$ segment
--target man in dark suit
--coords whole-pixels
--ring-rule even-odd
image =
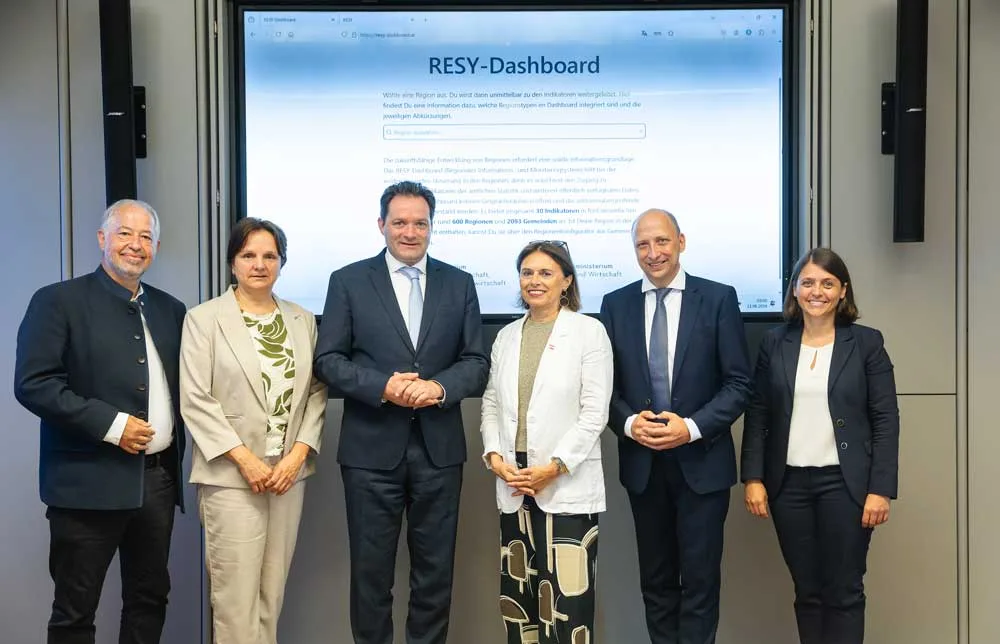
[[[407,540],[411,559],[410,596],[406,633],[407,644],[444,644],[448,628],[460,491],[466,448],[460,405],[463,398],[482,395],[488,374],[488,355],[484,349],[478,300],[472,275],[426,256],[436,200],[430,190],[414,182],[401,182],[384,190],[378,224],[387,248],[375,257],[346,266],[331,275],[316,349],[315,374],[345,400],[338,455],[345,488],[351,563],[350,605],[353,636],[358,644],[392,644],[392,592],[397,544],[404,511],[407,517]]]
[[[90,274],[44,287],[34,294],[18,332],[15,372],[15,396],[20,403],[40,418],[40,491],[50,528],[49,568],[54,582],[54,600],[48,627],[48,644],[82,644],[95,642],[94,619],[107,569],[116,551],[120,556],[123,600],[119,644],[153,644],[160,641],[169,591],[168,556],[175,506],[182,503],[180,466],[185,443],[178,405],[179,346],[185,306],[165,292],[140,282],[159,248],[159,225],[156,213],[147,203],[124,199],[107,208],[97,237],[103,254],[100,268]]]
[[[729,488],[736,483],[735,455],[730,426],[744,410],[750,394],[750,370],[746,340],[734,288],[684,273],[679,261],[686,242],[673,215],[661,210],[647,210],[634,221],[632,234],[637,259],[645,277],[605,296],[600,314],[613,345],[615,370],[609,425],[619,438],[620,478],[629,495],[634,520],[647,625],[652,644],[704,644],[714,642],[718,621],[724,522],[729,506]]]

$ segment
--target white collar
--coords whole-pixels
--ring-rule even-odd
[[[674,290],[681,291],[685,290],[686,282],[686,272],[681,268],[667,287]],[[644,294],[652,290],[656,290],[658,287],[651,282],[645,274],[642,280],[641,289]]]
[[[387,248],[385,255],[386,263],[390,274],[397,272],[402,268],[408,265],[395,258]],[[427,259],[427,253],[417,262],[412,266],[418,269],[420,273],[426,275]]]

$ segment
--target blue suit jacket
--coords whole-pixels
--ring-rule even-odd
[[[838,448],[841,469],[851,496],[862,506],[868,493],[895,498],[897,493],[899,419],[892,363],[884,348],[883,337],[879,331],[860,325],[837,326],[828,384],[828,402]],[[741,462],[741,480],[763,480],[770,498],[775,498],[780,491],[786,467],[790,422],[794,397],[795,381],[802,336],[802,325],[786,324],[771,330],[762,341],[755,371],[753,396],[745,418]]]
[[[44,287],[33,295],[18,332],[15,372],[15,398],[40,419],[40,493],[43,503],[60,508],[110,510],[141,508],[143,500],[144,456],[128,454],[118,446],[102,441],[119,411],[145,419],[148,411],[148,366],[143,328],[137,305],[129,302],[131,295],[100,267],[90,274]],[[177,298],[144,283],[143,311],[168,382],[174,413],[174,439],[177,450],[176,481],[183,481],[180,471],[186,437],[179,408],[179,350],[185,307]],[[178,493],[177,504],[182,505],[183,495]]]
[[[344,411],[337,460],[345,466],[381,470],[392,469],[402,461],[414,417],[419,420],[429,457],[437,468],[462,463],[466,458],[466,445],[460,405],[463,398],[482,395],[489,371],[488,356],[484,348],[479,305],[472,275],[447,264],[428,257],[423,316],[417,346],[413,346],[394,293],[383,253],[342,268],[331,275],[315,353],[314,367],[318,378],[327,383],[332,394],[344,396]],[[439,381],[447,393],[444,405],[415,410],[381,402],[386,383],[394,372],[417,372],[421,378]]]
[[[750,394],[750,368],[745,335],[735,290],[729,286],[688,275],[684,292],[673,366],[670,410],[684,418],[693,418],[702,434],[702,439],[674,449],[688,486],[697,493],[704,494],[729,488],[736,482],[735,453],[730,427],[743,411]],[[652,396],[646,346],[644,300],[640,280],[606,295],[602,304],[601,316],[612,342],[615,374],[610,409],[610,427],[619,437],[620,479],[631,493],[641,493],[648,483],[653,451],[624,435],[625,421],[629,416],[651,408]]]

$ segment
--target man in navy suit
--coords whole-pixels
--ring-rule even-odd
[[[483,394],[488,373],[488,355],[484,347],[479,306],[472,275],[427,256],[435,205],[432,191],[412,181],[389,186],[382,195],[378,223],[387,248],[376,256],[342,268],[331,275],[313,364],[318,377],[345,400],[338,454],[345,488],[351,563],[350,604],[353,637],[357,644],[392,644],[392,591],[398,538],[404,513],[407,518],[407,541],[411,560],[410,597],[406,631],[407,644],[444,644],[448,629],[460,491],[466,448],[460,405],[462,399]]]
[[[159,220],[153,208],[137,200],[121,200],[107,208],[97,235],[102,254],[101,266],[91,274],[40,288],[31,300],[18,333],[15,372],[15,398],[40,419],[40,492],[50,529],[49,567],[54,583],[54,599],[48,627],[48,644],[92,644],[95,640],[94,620],[106,572],[117,550],[121,562],[122,605],[119,644],[155,644],[161,637],[170,585],[167,566],[175,505],[182,505],[181,470],[185,436],[179,411],[178,380],[180,336],[186,308],[179,300],[139,280],[151,264],[159,245]]]
[[[673,214],[655,209],[642,213],[634,222],[632,235],[638,264],[646,277],[606,295],[600,312],[613,346],[615,371],[609,425],[619,439],[620,479],[628,492],[635,525],[641,586],[650,638],[653,644],[708,644],[714,642],[718,621],[724,523],[729,507],[729,488],[736,483],[735,453],[730,427],[747,405],[750,393],[750,368],[744,330],[734,288],[684,273],[679,263],[686,241]]]

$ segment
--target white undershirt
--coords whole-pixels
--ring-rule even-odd
[[[147,455],[158,453],[169,447],[173,440],[174,419],[170,390],[160,357],[154,343],[143,312],[140,305],[140,317],[143,329],[148,373],[148,402],[147,417],[154,433],[144,452]],[[103,440],[117,446],[125,429],[129,414],[125,412],[119,412]],[[141,304],[137,297],[143,293],[141,284],[137,296],[132,300]]]
[[[390,252],[386,251],[385,257],[392,285],[404,322],[409,323],[409,305],[411,289],[411,280],[400,269],[407,265],[394,257]],[[419,281],[422,298],[426,293],[426,278],[427,256],[426,254],[412,266],[420,271]]]
[[[667,321],[668,335],[668,372],[667,377],[672,389],[674,384],[672,379],[676,345],[680,319],[683,293],[686,287],[686,273],[681,269],[667,287],[671,289],[664,298],[664,304]],[[647,357],[648,357],[653,318],[657,304],[656,293],[656,286],[645,276],[641,286],[644,297],[644,323]],[[699,440],[702,436],[699,427],[690,417],[684,419],[690,434],[690,443]],[[638,414],[633,414],[626,419],[624,430],[626,435],[632,439],[632,426]]]
[[[408,324],[409,318],[409,305],[411,289],[411,279],[399,270],[407,265],[396,258],[386,249],[385,257],[394,293],[401,312],[404,323]],[[418,269],[420,273],[418,280],[421,290],[422,300],[426,295],[427,267],[428,259],[425,253],[422,258],[412,266]],[[444,393],[438,406],[442,406],[447,396],[447,392],[442,384],[435,380]]]
[[[830,344],[820,347],[801,346],[797,367],[788,442],[787,465],[798,467],[820,467],[840,464],[828,398],[828,385],[832,354],[834,344]]]

